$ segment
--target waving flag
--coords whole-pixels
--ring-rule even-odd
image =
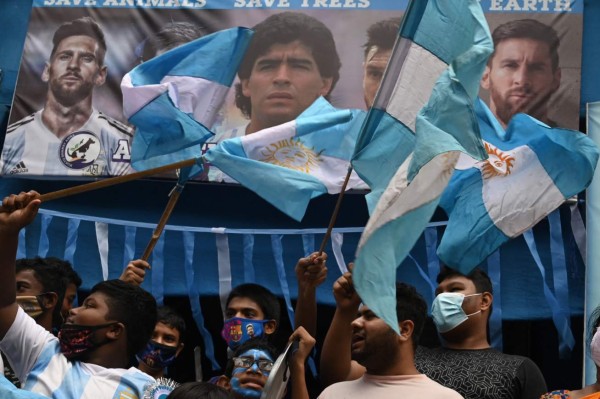
[[[539,221],[561,205],[565,200],[585,189],[591,182],[599,155],[597,147],[592,140],[580,132],[550,127],[525,114],[519,114],[513,117],[505,133],[485,104],[479,99],[477,110],[489,158],[481,163],[464,156],[440,203],[449,215],[449,222],[438,249],[439,258],[449,266],[467,274],[505,242],[531,228]]]
[[[355,110],[337,110],[321,96],[295,120],[242,137],[226,140],[209,150],[205,155],[205,159],[235,180],[256,193],[295,220],[301,220],[311,198],[327,193],[333,194],[340,192],[354,148],[358,131],[364,118],[364,112]],[[354,174],[349,181],[348,190],[363,182]]]
[[[361,300],[398,333],[395,291],[396,269],[409,252],[428,223],[451,176],[460,152],[465,152],[480,160],[487,155],[482,145],[473,106],[486,61],[493,49],[490,33],[478,0],[463,0],[451,2],[444,0],[412,1],[403,20],[395,47],[374,104],[357,145],[357,150],[352,162],[357,172],[373,190],[369,203],[371,215],[358,246],[353,274],[353,279]]]
[[[132,146],[131,166],[139,171],[194,158],[200,159],[201,153],[201,144],[214,134],[210,130],[223,103],[252,36],[253,32],[245,28],[232,28],[203,37],[171,50],[136,67],[124,77],[121,84],[124,100],[124,112],[129,121],[137,127]],[[201,171],[198,166],[195,172]]]

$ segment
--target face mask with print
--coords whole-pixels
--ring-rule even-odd
[[[136,355],[137,362],[143,362],[150,368],[159,370],[169,366],[173,363],[177,355],[177,351],[178,347],[172,346],[164,345],[150,339],[143,351]]]
[[[270,320],[256,320],[237,317],[233,317],[225,321],[221,334],[222,338],[227,342],[229,348],[234,349],[238,347],[238,346],[252,338],[259,337],[264,335],[264,325]]]
[[[94,342],[93,336],[94,332],[102,328],[108,327],[118,323],[116,322],[93,326],[89,326],[72,324],[64,324],[58,334],[61,352],[69,359],[76,358],[81,356],[108,342],[108,340],[104,340],[103,342]]]
[[[16,296],[16,301],[19,307],[21,307],[28,315],[34,319],[38,318],[44,311],[44,307],[42,305],[42,297],[47,294],[45,292],[44,294],[40,294],[36,296]]]
[[[483,295],[480,293],[476,294],[466,295],[459,293],[440,293],[433,301],[431,313],[435,325],[440,333],[445,333],[453,329],[468,320],[469,316],[482,312],[480,310],[471,314],[467,315],[461,307],[465,297],[479,295]]]

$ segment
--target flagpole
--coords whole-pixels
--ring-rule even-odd
[[[319,257],[323,253],[326,245],[329,240],[331,233],[336,221],[341,207],[341,203],[348,183],[353,169],[351,165],[350,165],[339,195],[332,215],[327,230],[320,247],[319,252]]]
[[[81,193],[111,186],[127,182],[154,175],[173,170],[192,166],[196,163],[196,159],[190,159],[171,164],[121,176],[113,177],[65,189],[59,190],[41,195],[39,199],[43,202],[57,199]],[[2,211],[1,206],[0,211]]]
[[[182,184],[178,182],[169,194],[169,200],[157,225],[153,232],[152,236],[146,247],[141,259],[147,261],[150,256],[164,229],[170,216],[173,211],[176,204],[185,185],[185,183]]]

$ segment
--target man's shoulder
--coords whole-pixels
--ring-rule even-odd
[[[105,128],[112,132],[116,133],[121,136],[129,138],[133,137],[134,132],[134,128],[118,120],[107,115],[100,111],[97,111],[95,118],[99,123],[103,124]]]
[[[8,125],[6,132],[7,137],[13,133],[23,132],[26,128],[30,126],[35,122],[36,112],[29,115],[19,120]]]

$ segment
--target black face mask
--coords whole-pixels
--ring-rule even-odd
[[[68,324],[63,325],[58,335],[61,351],[67,359],[71,359],[79,357],[107,343],[108,339],[101,342],[94,342],[93,337],[93,333],[97,330],[111,326],[119,322],[112,322],[106,324],[91,326]]]

